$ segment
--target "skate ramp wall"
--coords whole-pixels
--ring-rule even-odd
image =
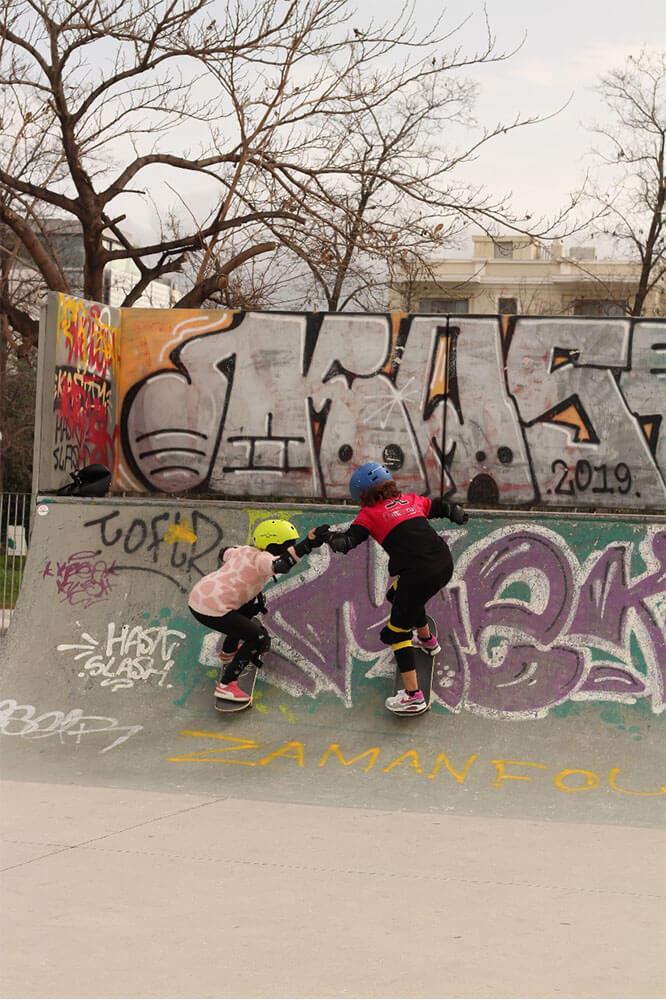
[[[404,489],[484,505],[644,512],[666,510],[666,319],[374,314],[273,313],[191,310],[119,310],[50,293],[40,329],[40,381],[35,492],[50,493],[68,482],[72,469],[98,461],[113,469],[112,491],[117,494],[198,496],[308,502],[346,499],[352,470],[369,459],[387,462]]]
[[[196,622],[186,608],[193,583],[216,566],[221,545],[247,543],[257,522],[269,516],[289,517],[303,534],[312,524],[347,524],[355,510],[340,507],[119,499],[82,500],[39,497],[24,583],[8,635],[0,649],[0,724],[5,774],[55,780],[390,808],[561,818],[590,822],[655,823],[663,811],[666,777],[664,714],[666,674],[666,520],[628,516],[493,514],[474,512],[464,527],[435,522],[454,553],[455,571],[450,585],[429,603],[443,645],[434,679],[432,711],[417,719],[395,719],[382,707],[392,685],[392,657],[378,637],[388,613],[386,555],[373,541],[342,557],[323,547],[267,588],[267,624],[273,640],[251,709],[231,716],[215,713],[212,692],[216,669],[215,636]]]

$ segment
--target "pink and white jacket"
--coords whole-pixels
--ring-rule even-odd
[[[260,593],[276,571],[274,567],[277,557],[269,552],[258,549],[253,546],[244,545],[229,547],[224,553],[222,565],[217,569],[201,578],[193,587],[189,596],[189,606],[199,614],[215,617],[220,617],[231,611],[236,610]],[[299,561],[299,557],[291,545],[287,550],[295,561]]]

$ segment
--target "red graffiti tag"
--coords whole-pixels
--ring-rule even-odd
[[[42,577],[55,576],[57,589],[61,602],[67,601],[71,606],[79,606],[86,608],[94,603],[109,598],[112,589],[110,577],[118,572],[115,562],[109,566],[105,560],[99,558],[99,551],[85,550],[71,554],[66,562],[57,562],[55,572],[50,561],[47,562],[42,573]]]

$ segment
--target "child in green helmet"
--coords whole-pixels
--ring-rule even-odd
[[[253,545],[228,546],[219,552],[220,567],[199,580],[191,590],[188,603],[190,612],[204,626],[225,636],[219,654],[222,666],[215,687],[215,698],[240,702],[249,701],[250,695],[239,687],[238,678],[251,661],[261,667],[261,657],[270,647],[270,637],[265,627],[254,616],[267,610],[262,590],[273,575],[286,573],[306,554],[323,544],[328,535],[329,525],[309,530],[307,537],[298,541],[298,532],[291,522],[278,519],[268,519],[257,526],[253,538]]]

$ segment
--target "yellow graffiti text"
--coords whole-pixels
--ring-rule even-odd
[[[639,796],[653,796],[666,795],[666,785],[661,787],[656,791],[649,792],[639,791],[632,791],[626,788],[622,788],[616,783],[616,779],[621,770],[620,768],[615,767],[610,770],[608,777],[608,782],[611,788],[624,794]]]
[[[334,755],[345,767],[349,766],[366,757],[369,757],[369,761],[363,770],[368,771],[373,767],[380,752],[380,748],[372,748],[348,760],[344,758],[341,752],[339,744],[333,743],[327,749],[319,762],[318,767],[323,767],[328,760],[330,756]]]
[[[491,762],[496,766],[497,774],[496,779],[493,783],[493,787],[500,787],[504,781],[510,780],[523,781],[529,781],[533,780],[533,776],[524,775],[506,774],[505,765],[524,767],[532,767],[536,768],[547,769],[546,765],[534,762],[530,762],[513,760],[506,760],[498,759]]]
[[[563,791],[570,792],[575,792],[587,790],[598,786],[601,780],[600,776],[593,772],[581,769],[564,769],[556,775],[553,781],[557,788]],[[583,775],[583,783],[579,784],[573,784],[565,783],[564,779],[571,775]]]
[[[434,779],[443,763],[446,768],[458,783],[463,783],[471,766],[477,760],[478,755],[474,754],[469,757],[462,771],[458,771],[452,767],[446,754],[441,752],[436,759],[432,769],[428,775],[428,779]]]
[[[237,764],[255,767],[257,762],[244,760],[232,759],[216,756],[221,753],[253,749],[258,749],[259,744],[253,740],[221,735],[216,733],[187,730],[183,730],[180,734],[181,738],[188,737],[210,739],[239,744],[231,747],[226,746],[219,749],[194,752],[167,758],[171,762],[186,762],[201,763],[205,762]]]
[[[188,738],[211,740],[225,743],[223,747],[216,746],[167,758],[169,762],[238,764],[253,767],[262,767],[284,763],[303,769],[312,762],[320,773],[325,768],[359,765],[359,770],[368,773],[374,770],[381,755],[383,765],[374,773],[424,776],[428,779],[434,779],[440,774],[449,775],[457,785],[464,785],[470,781],[488,783],[495,788],[506,789],[507,783],[549,780],[557,791],[568,794],[592,791],[602,786],[624,795],[655,797],[666,794],[666,784],[655,790],[634,790],[627,787],[629,780],[617,781],[623,769],[619,767],[610,768],[606,782],[598,772],[583,768],[567,767],[558,769],[553,777],[543,774],[555,769],[541,762],[510,759],[494,759],[483,761],[478,754],[471,754],[464,763],[455,765],[447,753],[439,752],[428,769],[424,759],[425,755],[412,748],[384,764],[387,755],[381,747],[375,746],[351,755],[338,742],[330,743],[323,753],[319,751],[314,759],[302,741],[292,739],[266,754],[265,746],[252,739],[222,735],[218,733],[183,729],[180,734],[181,739]],[[243,758],[222,756],[242,752],[247,755]],[[522,769],[531,769],[533,773],[516,773]]]
[[[423,773],[423,770],[420,765],[417,751],[411,750],[403,754],[389,765],[383,769],[384,773],[388,773],[396,767],[403,766],[403,765],[412,767],[415,772],[419,774]]]
[[[299,741],[291,741],[256,763],[260,765],[265,765],[278,758],[283,757],[297,760],[301,769],[304,765],[305,761],[305,749],[303,744]]]

